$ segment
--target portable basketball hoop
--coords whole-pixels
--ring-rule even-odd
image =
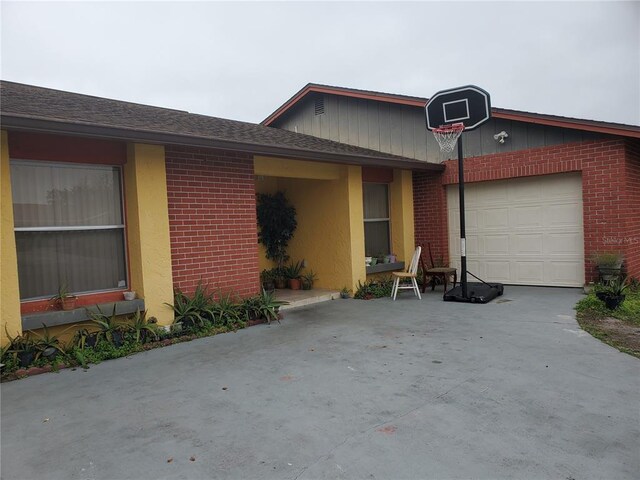
[[[449,153],[453,151],[459,137],[462,133],[464,129],[464,123],[456,123],[448,125],[443,125],[432,130],[432,132],[439,145],[442,152]]]
[[[441,151],[449,153],[453,151],[454,147],[458,146],[458,176],[460,216],[460,239],[461,269],[460,284],[445,292],[443,299],[447,301],[452,301],[478,303],[486,303],[503,294],[504,288],[502,284],[496,283],[489,284],[467,271],[466,250],[463,150],[461,134],[465,131],[472,131],[489,120],[491,115],[490,97],[487,92],[477,86],[470,85],[438,92],[430,99],[426,106],[426,127],[432,132],[440,147]],[[467,273],[481,281],[479,282],[467,282]]]

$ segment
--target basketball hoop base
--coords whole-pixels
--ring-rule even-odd
[[[467,297],[463,296],[461,284],[444,293],[443,301],[450,301],[472,303],[480,303],[484,304],[489,302],[499,296],[503,295],[504,289],[503,284],[497,283],[479,283],[469,282],[467,285]]]

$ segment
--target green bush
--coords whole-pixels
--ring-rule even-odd
[[[355,299],[367,299],[387,297],[391,296],[393,281],[392,277],[385,277],[383,278],[367,280],[364,284],[359,281],[354,296]]]

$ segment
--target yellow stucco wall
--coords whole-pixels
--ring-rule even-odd
[[[124,169],[124,178],[126,193],[126,203],[129,257],[129,264],[131,275],[131,289],[137,292],[139,297],[144,298],[148,316],[154,316],[162,326],[173,323],[173,310],[164,304],[173,302],[173,290],[166,175],[164,146],[129,143],[127,164]]]
[[[318,275],[315,287],[338,289],[343,287],[354,288],[358,280],[364,280],[366,274],[364,264],[364,235],[362,193],[362,179],[360,167],[270,158],[255,156],[256,190],[260,193],[273,193],[279,190],[284,191],[287,197],[297,210],[298,227],[288,249],[292,261],[306,260],[307,267]],[[264,258],[264,249],[260,249],[260,269],[272,268],[273,264]]]
[[[390,186],[390,195],[392,242],[392,250],[397,256],[399,261],[404,261],[407,265],[412,258],[415,247],[415,242],[412,176],[411,171],[406,170],[394,169],[394,179]]]
[[[1,131],[0,158],[0,211],[1,215],[0,232],[0,343],[3,345],[7,343],[5,328],[12,337],[22,332],[20,309],[20,302],[14,224],[8,144],[8,135],[6,131]]]

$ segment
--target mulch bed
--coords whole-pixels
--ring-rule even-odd
[[[595,337],[627,354],[640,358],[640,327],[618,319],[609,317],[602,319],[593,318],[588,315],[578,315],[577,321],[583,329]]]

